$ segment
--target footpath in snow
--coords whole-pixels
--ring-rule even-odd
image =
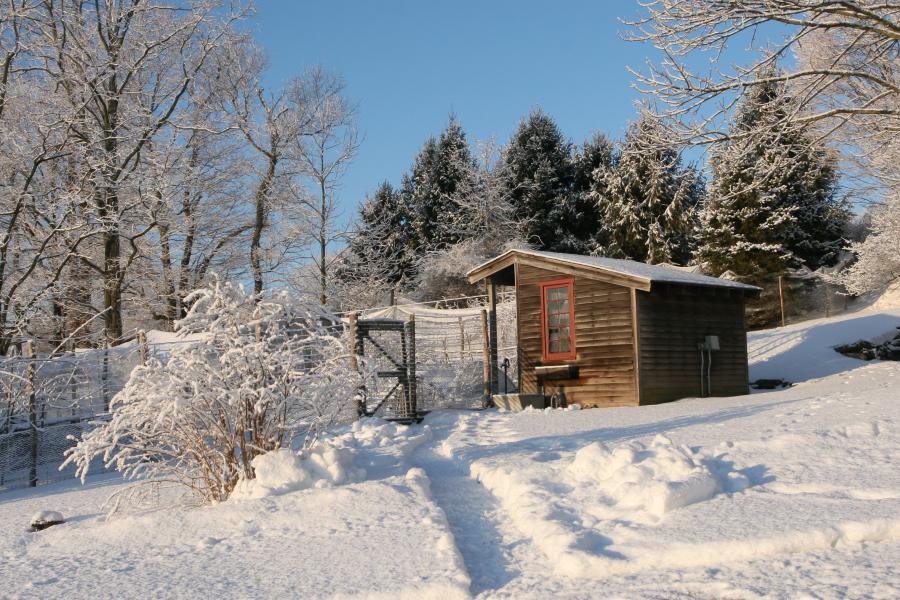
[[[443,514],[431,499],[430,483],[422,470],[411,467],[405,460],[414,447],[431,439],[430,427],[407,428],[374,420],[357,425],[301,461],[285,450],[260,457],[259,479],[237,490],[233,498],[217,506],[157,510],[104,517],[99,506],[123,485],[113,476],[91,477],[85,489],[74,483],[46,487],[31,493],[19,491],[0,496],[0,580],[5,581],[0,598],[248,598],[253,597],[451,599],[468,597],[469,582]],[[49,506],[63,513],[68,522],[35,534],[28,530],[30,515]]]
[[[874,309],[750,335],[751,376],[794,381],[788,389],[731,398],[689,399],[659,406],[597,410],[553,410],[516,413],[441,411],[408,428],[370,420],[352,427],[302,459],[285,452],[268,456],[258,464],[259,481],[241,487],[235,498],[217,506],[154,511],[102,518],[97,505],[122,484],[109,477],[92,478],[84,489],[70,484],[0,495],[0,577],[6,583],[0,597],[217,597],[392,598],[615,598],[900,597],[900,472],[896,469],[900,439],[900,363],[858,361],[835,353],[830,347],[861,338],[874,339],[900,326],[900,309]],[[69,522],[36,534],[26,531],[30,515],[44,509],[63,511]]]

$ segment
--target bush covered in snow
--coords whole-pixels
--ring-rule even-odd
[[[334,320],[318,309],[292,305],[283,297],[268,302],[231,284],[217,282],[189,297],[192,309],[177,325],[179,333],[204,333],[200,342],[176,346],[166,361],[153,360],[135,369],[124,389],[111,400],[111,419],[84,435],[68,453],[66,462],[75,464],[83,480],[93,458],[101,456],[106,464],[143,483],[173,482],[187,487],[202,502],[225,500],[240,480],[255,478],[254,460],[258,455],[297,443],[310,448],[327,427],[349,415],[358,379],[350,370],[348,355],[342,335],[332,330]]]
[[[863,241],[852,244],[851,248],[859,258],[843,275],[843,282],[852,293],[861,294],[877,290],[900,279],[900,215],[900,194],[883,205],[871,209],[871,234]]]

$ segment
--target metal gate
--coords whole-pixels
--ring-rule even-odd
[[[355,355],[363,359],[366,369],[374,375],[370,386],[360,386],[359,413],[369,416],[377,415],[386,419],[407,422],[420,421],[422,417],[417,408],[415,320],[406,321],[391,319],[363,319],[351,324],[354,334]]]

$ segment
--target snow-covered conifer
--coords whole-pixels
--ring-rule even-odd
[[[385,181],[378,188],[361,206],[346,249],[337,257],[332,282],[333,290],[331,296],[342,310],[354,310],[381,305],[390,290],[404,287],[416,277],[415,237],[408,208],[401,193]]]
[[[783,119],[783,113],[794,109],[782,83],[772,82],[764,85],[753,86],[742,101],[732,124],[733,140],[715,148],[710,159],[712,174],[709,196],[702,215],[701,243],[696,256],[715,275],[729,270],[742,277],[761,277],[782,272],[785,268],[805,266],[814,269],[834,263],[844,243],[842,235],[850,213],[837,192],[837,174],[833,159],[825,148],[815,142],[813,136],[796,127],[774,129],[770,121]]]
[[[575,154],[573,160],[574,171],[573,200],[576,213],[573,225],[575,237],[579,240],[577,253],[589,253],[596,244],[601,228],[599,206],[594,197],[606,197],[605,190],[601,175],[613,170],[617,155],[614,143],[601,133],[594,133],[590,140],[585,141]]]
[[[577,210],[573,195],[574,172],[571,145],[564,137],[557,124],[549,115],[538,109],[522,120],[503,153],[499,174],[515,211],[516,218],[521,224],[522,235],[527,242],[542,250],[561,251],[577,251],[584,246],[583,240],[579,240],[573,228],[578,227]]]
[[[448,125],[438,138],[429,138],[416,158],[410,174],[404,179],[401,191],[408,205],[413,228],[416,236],[414,246],[419,256],[448,247],[460,241],[465,230],[462,205],[478,191],[478,169],[464,132],[456,117],[451,115]]]
[[[626,258],[652,263],[669,263],[684,264],[691,258],[692,239],[696,224],[696,211],[704,190],[701,177],[693,166],[683,164],[678,151],[672,147],[662,148],[657,144],[662,126],[659,120],[645,109],[627,131],[614,168],[596,169],[593,196],[600,209],[601,227],[595,252],[601,255]]]

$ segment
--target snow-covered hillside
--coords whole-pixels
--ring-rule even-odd
[[[107,476],[91,478],[85,488],[69,484],[0,495],[0,597],[348,597],[621,598],[900,597],[900,473],[896,467],[900,445],[900,363],[862,362],[835,354],[831,345],[885,335],[900,324],[900,309],[874,307],[858,313],[750,334],[751,377],[784,378],[796,384],[788,389],[731,398],[689,399],[660,406],[598,410],[554,410],[517,413],[452,411],[435,412],[421,425],[406,428],[370,421],[341,432],[309,458],[273,457],[263,468],[264,480],[241,489],[239,496],[217,506],[133,513],[102,519],[98,504],[123,484]],[[29,517],[39,510],[60,510],[69,522],[35,534],[28,531]]]

